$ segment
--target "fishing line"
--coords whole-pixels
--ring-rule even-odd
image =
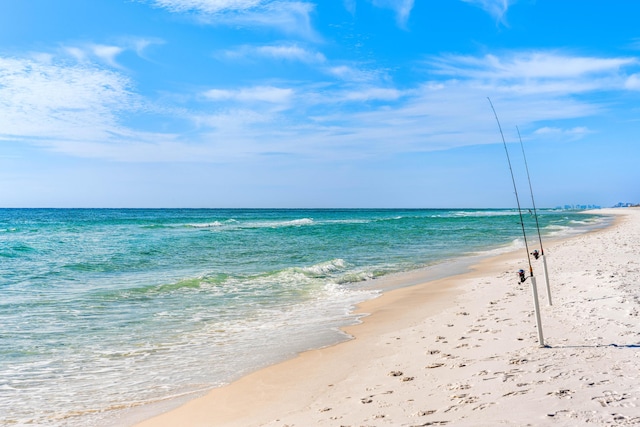
[[[519,138],[523,156],[527,175],[531,196],[534,214],[536,224],[537,232],[539,239],[540,247],[541,251],[541,255],[544,256],[544,251],[542,243],[538,218],[537,211],[534,198],[530,176],[526,157],[522,140],[518,126],[516,126],[517,131]]]
[[[510,171],[519,214],[520,218],[520,223],[522,230],[529,267],[531,277],[533,277],[533,270],[530,257],[526,235],[523,217],[515,180],[511,163],[506,143],[500,123],[497,114],[493,105],[489,97],[487,97],[495,116],[499,129],[502,139],[508,163]]]
[[[494,107],[489,97],[487,97],[490,104],[500,131],[509,166],[520,218],[520,222],[522,229],[527,257],[529,265],[531,285],[534,303],[534,310],[536,319],[539,347],[545,347],[539,306],[536,279],[533,274],[533,270],[530,257],[526,235],[523,217],[515,180],[511,163],[510,158],[501,125]],[[525,280],[524,272],[520,272],[521,282]]]

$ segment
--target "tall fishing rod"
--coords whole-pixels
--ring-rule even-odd
[[[533,192],[528,165],[524,148],[520,132],[518,126],[516,126],[517,131],[521,147],[527,175],[531,197],[533,208],[537,231],[540,247],[540,255],[543,261],[544,273],[548,300],[548,304],[552,306],[552,301],[549,280],[547,265],[542,242],[538,218]]]
[[[534,312],[535,310],[539,347],[545,347],[539,306],[536,280],[534,276],[528,246],[522,212],[513,171],[507,146],[499,119],[495,109],[489,97],[487,97],[497,122],[502,139],[510,171],[518,208],[522,230],[529,267],[534,303]],[[520,272],[520,279],[522,283],[526,278],[523,272]]]

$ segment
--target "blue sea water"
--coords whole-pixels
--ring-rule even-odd
[[[522,244],[519,215],[514,210],[331,210],[31,209],[0,209],[0,425],[87,426],[108,425],[115,415],[130,408],[179,396],[188,396],[231,381],[243,374],[308,349],[324,346],[345,339],[339,328],[359,321],[352,311],[355,304],[379,295],[384,277],[420,269],[427,271],[443,261]],[[578,232],[599,223],[601,217],[576,212],[546,210],[538,211],[543,237]],[[533,217],[525,215],[531,246],[538,247]]]

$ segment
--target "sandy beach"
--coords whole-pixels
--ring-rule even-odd
[[[463,426],[515,426],[640,425],[640,324],[638,320],[640,309],[640,209],[628,208],[597,211],[616,218],[608,228],[545,244],[553,305],[548,305],[541,261],[532,260],[537,282],[546,348],[539,347],[530,281],[519,283],[515,271],[528,268],[523,250],[481,261],[469,273],[388,292],[358,308],[368,315],[361,324],[345,329],[354,339],[331,347],[307,352],[291,360],[258,371],[180,407],[140,423],[139,427],[182,426],[423,426],[440,425]]]

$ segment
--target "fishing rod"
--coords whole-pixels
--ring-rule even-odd
[[[534,214],[539,241],[540,247],[540,255],[543,261],[544,272],[548,301],[548,303],[551,307],[552,301],[549,280],[547,265],[542,242],[538,218],[532,187],[526,156],[520,132],[518,126],[516,126],[517,131],[521,147],[527,175],[530,191]],[[533,256],[537,259],[538,257],[534,252]]]
[[[520,219],[525,246],[529,267],[534,304],[534,312],[535,310],[539,347],[545,347],[539,306],[536,280],[534,276],[528,246],[522,212],[512,167],[508,150],[500,122],[494,106],[489,97],[487,97],[495,117],[502,139],[510,171]],[[519,273],[521,283],[527,279],[521,269]]]

